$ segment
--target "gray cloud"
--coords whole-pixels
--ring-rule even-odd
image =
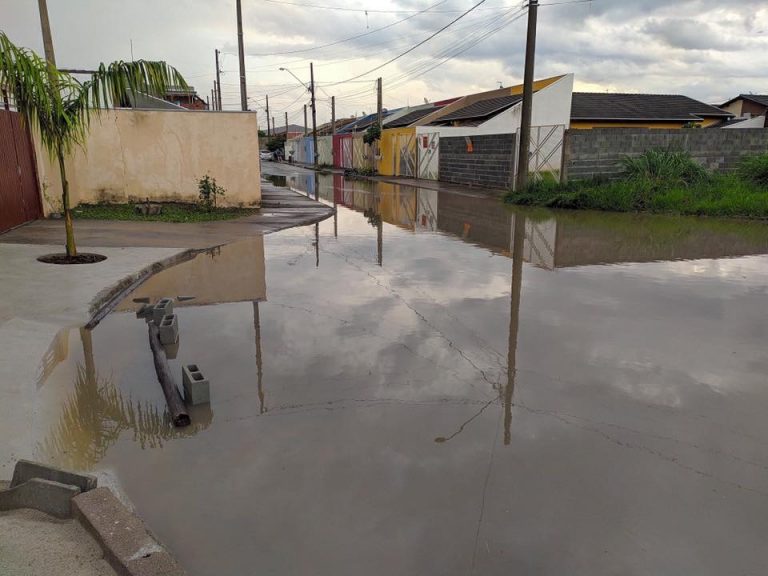
[[[504,12],[519,7],[519,0],[488,0],[482,7],[413,53],[351,84],[338,85],[334,83],[369,70],[420,41],[458,15],[443,10],[465,10],[477,0],[449,0],[432,13],[420,15],[382,31],[324,49],[270,56],[255,55],[309,48],[365,33],[406,17],[410,13],[386,14],[322,10],[246,0],[244,17],[249,91],[257,108],[268,93],[273,114],[281,118],[287,109],[291,121],[301,121],[306,94],[295,80],[277,68],[284,65],[308,82],[310,59],[321,87],[318,119],[327,121],[330,95],[336,95],[339,115],[370,111],[375,105],[373,81],[378,74],[384,77],[385,104],[388,108],[493,88],[498,80],[508,85],[521,81],[526,19],[518,20],[463,54],[453,55],[464,42],[498,24]],[[724,3],[720,0],[641,0],[596,0],[590,3],[543,6],[540,11],[537,77],[575,72],[577,89],[682,93],[707,101],[724,100],[739,92],[768,92],[768,80],[753,64],[768,48],[768,33],[761,33],[768,18],[768,6],[764,0],[743,0],[737,3]],[[134,0],[129,4],[115,0],[70,0],[49,3],[58,59],[61,66],[86,67],[105,61],[130,58],[131,39],[136,57],[164,59],[178,67],[203,95],[209,93],[214,76],[213,49],[224,49],[223,101],[234,108],[239,103],[234,0],[180,0],[173,2]],[[42,52],[36,3],[0,0],[1,28],[17,43]],[[387,0],[373,4],[344,0],[316,0],[312,3],[358,8],[419,10],[438,0]],[[412,71],[430,67],[451,54],[455,57],[421,77]]]

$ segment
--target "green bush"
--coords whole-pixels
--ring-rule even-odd
[[[205,209],[205,211],[210,212],[217,207],[217,198],[225,195],[225,190],[222,186],[218,185],[215,178],[212,178],[207,174],[198,180],[199,199],[201,207]]]
[[[688,152],[670,150],[652,149],[636,157],[625,156],[622,160],[625,175],[627,179],[641,182],[649,185],[654,190],[667,187],[681,185],[686,186],[706,180],[709,175],[706,169],[693,159]]]
[[[768,153],[745,158],[739,166],[738,173],[741,178],[754,184],[763,187],[768,188]]]

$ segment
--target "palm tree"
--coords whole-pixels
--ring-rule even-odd
[[[189,88],[180,73],[174,68],[161,61],[118,61],[108,65],[101,64],[88,81],[81,82],[46,61],[30,50],[16,46],[0,31],[0,87],[8,91],[12,97],[21,116],[30,126],[38,131],[41,141],[52,158],[58,161],[62,183],[62,198],[66,235],[66,253],[69,258],[77,255],[70,206],[69,186],[66,175],[65,158],[75,146],[85,147],[91,117],[106,109],[126,104],[129,96],[141,93],[157,96],[163,95],[171,85]]]

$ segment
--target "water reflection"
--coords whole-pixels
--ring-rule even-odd
[[[455,576],[471,573],[501,575],[514,571],[539,574],[758,573],[766,561],[768,470],[765,369],[767,257],[735,258],[740,254],[768,254],[768,233],[763,225],[698,220],[506,210],[494,200],[321,176],[303,189],[339,206],[335,220],[267,236],[264,268],[252,248],[234,244],[173,273],[136,299],[177,293],[195,298],[178,307],[183,337],[176,363],[199,362],[211,380],[214,420],[204,434],[169,442],[149,417],[147,447],[159,437],[163,448],[140,451],[141,440],[116,443],[108,434],[115,426],[141,426],[122,414],[108,386],[161,410],[162,397],[152,377],[144,330],[139,331],[130,298],[123,313],[112,314],[93,332],[97,347],[90,369],[84,353],[78,375],[100,368],[113,377],[86,385],[67,420],[84,420],[98,406],[96,422],[75,433],[55,432],[62,437],[95,435],[92,448],[77,448],[114,469],[142,515],[195,576],[252,572],[255,554],[265,574],[415,574]],[[47,386],[60,385],[65,363],[54,369]],[[50,450],[57,453],[80,441],[68,439]],[[720,259],[677,262],[704,255]]]
[[[81,327],[80,332],[84,363],[77,365],[73,389],[61,408],[61,412],[57,422],[52,426],[39,447],[39,451],[47,460],[61,467],[73,470],[91,470],[103,457],[124,431],[132,431],[132,441],[138,443],[142,449],[161,448],[164,442],[175,438],[188,437],[208,428],[214,416],[209,406],[193,407],[192,426],[185,428],[175,428],[170,421],[169,413],[159,410],[155,404],[134,401],[131,397],[125,397],[109,376],[99,373],[94,358],[91,331]]]

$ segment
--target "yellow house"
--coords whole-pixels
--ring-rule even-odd
[[[719,125],[732,118],[733,114],[721,109],[681,95],[598,93],[582,93],[574,92],[572,101],[571,129],[615,128],[681,129],[687,127],[699,127],[704,128]]]

